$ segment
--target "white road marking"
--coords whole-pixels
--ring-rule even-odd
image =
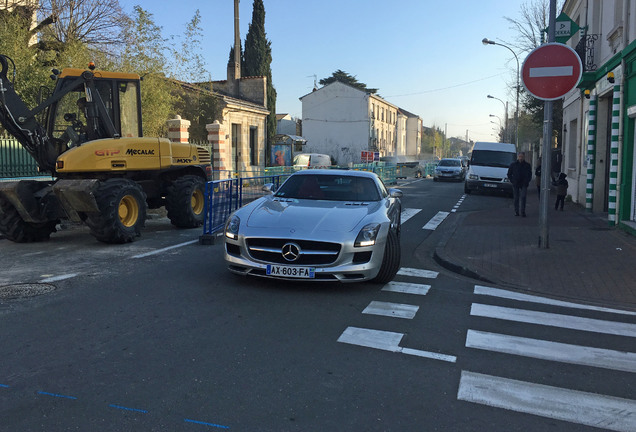
[[[632,400],[537,384],[465,371],[462,371],[457,399],[461,400],[540,416],[622,432],[632,432],[636,430],[636,401]]]
[[[175,245],[167,247],[153,251],[133,256],[130,258],[142,258],[153,255],[159,254],[169,250],[185,246],[196,243],[199,241],[197,240],[193,240],[191,241],[190,241]]]
[[[440,211],[422,228],[424,229],[431,230],[435,230],[445,219],[445,218],[451,213],[447,212]]]
[[[469,329],[466,338],[466,347],[521,356],[566,363],[596,367],[627,372],[636,373],[636,353],[625,352],[540,340],[479,331]]]
[[[636,312],[586,305],[563,301],[537,296],[525,294],[494,288],[477,285],[474,288],[474,294],[504,298],[528,302],[552,305],[587,310],[615,313],[615,314],[636,315]]]
[[[55,276],[48,277],[39,281],[39,283],[48,283],[69,279],[75,277],[79,274],[77,273],[70,273],[72,274],[67,274],[63,275]]]
[[[636,338],[636,324],[609,321],[580,317],[519,309],[473,303],[471,307],[471,315],[533,324],[599,333],[609,334],[632,337]]]
[[[418,284],[399,282],[392,281],[390,282],[382,288],[382,291],[395,292],[400,293],[420,295],[426,295],[432,286],[424,284]]]
[[[409,268],[400,268],[397,274],[405,276],[410,276],[426,278],[437,278],[439,272],[434,271],[417,269]]]
[[[363,314],[367,314],[400,318],[407,319],[413,319],[419,309],[419,306],[386,302],[372,301],[362,312]]]
[[[432,359],[454,363],[457,361],[455,356],[407,348],[400,347],[399,344],[404,335],[400,333],[367,329],[352,327],[348,327],[339,338],[338,342],[377,349]]]
[[[573,66],[556,66],[554,67],[537,67],[529,69],[529,77],[531,78],[548,77],[573,76]]]
[[[401,223],[404,223],[421,211],[421,209],[418,209],[406,208],[402,210],[401,215]]]

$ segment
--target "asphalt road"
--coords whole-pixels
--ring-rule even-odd
[[[634,341],[636,317],[605,310],[581,309],[571,304],[549,304],[535,298],[506,298],[508,294],[442,270],[432,259],[433,249],[463,212],[507,205],[506,198],[463,194],[462,183],[436,183],[428,179],[403,182],[402,269],[391,285],[290,283],[232,276],[224,267],[221,244],[205,246],[196,243],[201,230],[175,230],[163,216],[150,219],[141,239],[129,245],[116,246],[97,243],[84,227],[71,227],[53,235],[48,243],[19,245],[0,239],[0,294],[9,286],[27,293],[48,288],[52,291],[33,297],[0,300],[0,431],[194,431],[217,430],[254,431],[513,431],[548,430],[571,431],[614,430],[634,430],[636,398]],[[591,355],[584,347],[602,347]]]

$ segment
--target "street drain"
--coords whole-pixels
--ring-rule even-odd
[[[0,286],[0,299],[17,299],[37,296],[49,293],[56,289],[55,285],[43,283],[26,283],[24,284],[19,284],[3,286]]]

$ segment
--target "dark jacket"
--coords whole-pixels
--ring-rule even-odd
[[[569,185],[567,180],[566,179],[566,175],[565,173],[561,173],[555,185],[556,187],[556,191],[557,195],[561,196],[565,196],[567,194],[567,190]]]
[[[532,178],[532,172],[530,164],[524,161],[515,160],[509,167],[507,176],[511,183],[513,185],[518,187],[525,186],[527,187],[530,182]]]

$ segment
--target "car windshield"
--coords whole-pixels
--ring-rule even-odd
[[[439,166],[449,166],[447,167],[454,166],[459,166],[461,165],[459,160],[441,160],[438,165]]]
[[[275,193],[276,197],[304,199],[344,201],[376,201],[380,200],[380,194],[374,179],[347,175],[296,175],[290,177]]]
[[[516,158],[516,154],[515,153],[499,151],[479,150],[472,153],[471,165],[478,166],[491,166],[508,168],[512,162],[514,162]]]

